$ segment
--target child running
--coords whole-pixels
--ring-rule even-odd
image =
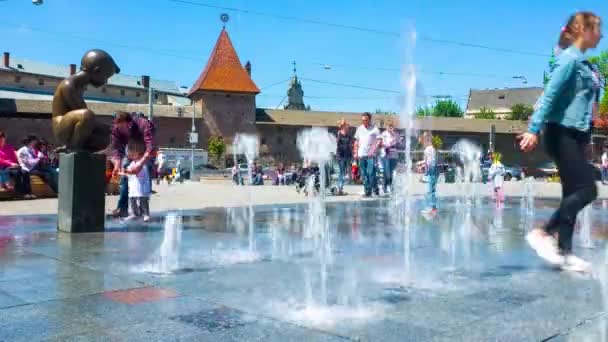
[[[133,220],[142,217],[144,222],[150,221],[149,204],[150,193],[151,194],[149,169],[144,164],[145,161],[144,156],[145,149],[143,144],[133,143],[129,143],[127,147],[127,154],[130,162],[126,168],[125,173],[128,178],[129,216],[124,220]]]
[[[563,50],[557,59],[557,64],[546,87],[540,106],[533,115],[527,132],[520,136],[520,148],[526,152],[532,151],[538,144],[538,135],[543,127],[546,150],[549,156],[556,162],[562,187],[562,199],[559,207],[549,220],[543,229],[538,228],[531,231],[526,238],[531,247],[536,250],[537,254],[548,262],[563,269],[582,272],[590,270],[591,264],[572,254],[572,238],[577,215],[584,207],[597,198],[597,192],[593,168],[586,160],[585,149],[590,140],[590,131],[592,116],[592,103],[599,88],[594,84],[592,71],[587,64],[583,55],[587,49],[596,47],[601,39],[601,18],[590,12],[579,12],[570,17],[566,26],[562,28],[559,40],[559,47]]]
[[[436,188],[438,176],[437,163],[437,155],[436,150],[432,143],[432,137],[431,133],[427,131],[421,137],[421,143],[425,146],[424,151],[424,157],[423,161],[425,166],[425,171],[428,178],[426,183],[428,184],[426,197],[427,205],[426,209],[422,210],[422,214],[429,215],[433,215],[437,213],[437,207]]]
[[[499,208],[504,201],[503,182],[504,182],[505,168],[501,161],[501,154],[497,152],[493,152],[493,162],[489,170],[488,175],[491,180],[492,180],[493,194],[496,201],[496,207]]]

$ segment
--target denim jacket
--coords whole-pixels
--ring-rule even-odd
[[[531,118],[528,129],[530,133],[538,134],[545,122],[555,123],[585,132],[589,131],[592,117],[592,103],[595,92],[593,88],[593,76],[592,71],[586,64],[582,53],[578,48],[571,46],[562,52],[558,58],[556,67],[552,73],[551,78],[545,87],[544,94],[538,107]]]

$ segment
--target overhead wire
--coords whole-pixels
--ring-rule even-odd
[[[301,22],[310,24],[321,25],[381,35],[396,37],[403,36],[398,32],[384,30],[359,26],[342,24],[320,20],[293,16],[289,16],[273,13],[264,12],[248,9],[216,5],[200,1],[186,0],[167,0],[172,2],[217,9],[241,13],[275,18],[277,19]],[[455,45],[457,46],[482,49],[504,53],[526,55],[540,57],[549,57],[550,55],[541,53],[489,46],[484,44],[462,42],[453,40],[439,39],[428,36],[419,36],[418,40],[441,44]]]

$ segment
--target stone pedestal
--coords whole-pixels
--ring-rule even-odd
[[[106,156],[101,154],[94,154],[87,152],[60,153],[59,175],[58,212],[58,230],[70,233],[99,232],[104,231],[105,217],[105,178]]]

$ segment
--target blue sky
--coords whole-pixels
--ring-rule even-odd
[[[222,27],[219,17],[223,11],[231,16],[227,29],[243,64],[249,59],[253,66],[253,79],[262,90],[257,99],[258,107],[276,108],[286,92],[287,82],[271,87],[266,86],[288,79],[292,73],[292,60],[297,61],[299,77],[397,91],[401,91],[401,74],[399,70],[405,62],[406,40],[399,36],[372,33],[174,2],[169,0],[46,0],[43,6],[33,6],[29,0],[0,0],[0,19],[1,49],[19,57],[61,64],[78,63],[83,52],[91,48],[103,48],[111,53],[125,74],[137,75],[148,74],[155,78],[178,81],[182,85],[191,86],[203,69]],[[188,0],[194,2],[318,20],[391,32],[405,33],[414,28],[418,37],[414,55],[419,81],[417,103],[421,105],[433,101],[431,95],[452,95],[464,106],[470,88],[476,89],[540,85],[548,57],[516,54],[431,42],[423,38],[449,40],[548,55],[554,47],[560,30],[570,14],[577,10],[591,10],[603,17],[608,16],[608,2],[593,0],[562,1],[535,0],[485,1],[424,0],[334,1],[310,0],[306,1]],[[400,110],[399,94],[343,87],[302,80],[307,102],[314,110],[349,111]],[[461,76],[432,74],[439,71],[449,73],[482,74],[486,76]],[[511,76],[522,75],[529,79],[526,85]],[[601,42],[599,49],[608,48],[607,42]],[[332,65],[329,71],[319,64]]]

